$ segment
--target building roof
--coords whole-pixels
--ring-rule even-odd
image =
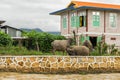
[[[9,28],[7,27],[17,30],[21,31],[23,30],[19,29],[6,25],[4,26],[0,26],[0,28]]]
[[[0,21],[0,25],[1,24],[5,23],[5,21]]]
[[[72,10],[81,9],[79,8],[86,9],[97,9],[95,8],[102,10],[111,10],[120,11],[120,5],[107,4],[101,3],[88,2],[76,1],[72,1],[67,7],[67,8],[60,10],[50,13],[52,15],[58,15],[65,11]]]
[[[102,8],[109,8],[116,9],[120,9],[120,5],[107,4],[101,3],[88,2],[76,1],[72,1],[68,6],[68,7],[72,4],[74,4],[74,7],[77,8],[81,6],[88,6]]]

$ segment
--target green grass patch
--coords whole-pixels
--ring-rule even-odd
[[[11,47],[7,46],[9,47],[0,47],[0,55],[17,55],[15,56],[20,55],[53,55],[53,54],[52,50],[51,52],[44,52],[38,51],[40,52],[33,50],[28,50],[24,47],[20,47],[16,46],[17,47],[13,46]],[[56,50],[55,55],[60,55],[61,56],[64,54],[61,52],[57,51]],[[64,55],[67,55],[65,52]]]

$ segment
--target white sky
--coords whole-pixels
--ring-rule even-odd
[[[65,8],[69,4],[71,0],[0,0],[0,20],[5,20],[6,22],[5,24],[13,27],[20,28],[39,28],[43,30],[44,31],[60,31],[60,20],[59,16],[49,15],[49,13]],[[120,0],[80,0],[81,1],[98,2],[105,3],[116,4],[120,4]],[[76,0],[78,1],[80,1],[78,0]]]

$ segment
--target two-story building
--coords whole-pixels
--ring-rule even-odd
[[[50,13],[52,15],[60,15],[61,19],[60,23],[61,25],[61,35],[68,37],[74,36],[73,35],[73,31],[77,32],[76,33],[77,43],[84,42],[84,40],[88,39],[92,42],[93,46],[96,46],[97,42],[99,42],[100,41],[102,36],[104,35],[104,41],[108,44],[116,44],[117,47],[120,47],[120,5],[106,4],[100,3],[86,2],[76,1],[72,1],[67,7],[67,8]]]

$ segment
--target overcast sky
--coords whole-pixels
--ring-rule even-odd
[[[6,22],[5,24],[13,27],[20,28],[39,28],[43,30],[44,31],[60,31],[60,18],[57,16],[50,15],[48,14],[57,10],[63,9],[64,8],[69,4],[71,0],[0,0],[0,20],[5,20]],[[109,3],[120,4],[120,0],[79,0],[81,1],[98,2],[105,3]]]

